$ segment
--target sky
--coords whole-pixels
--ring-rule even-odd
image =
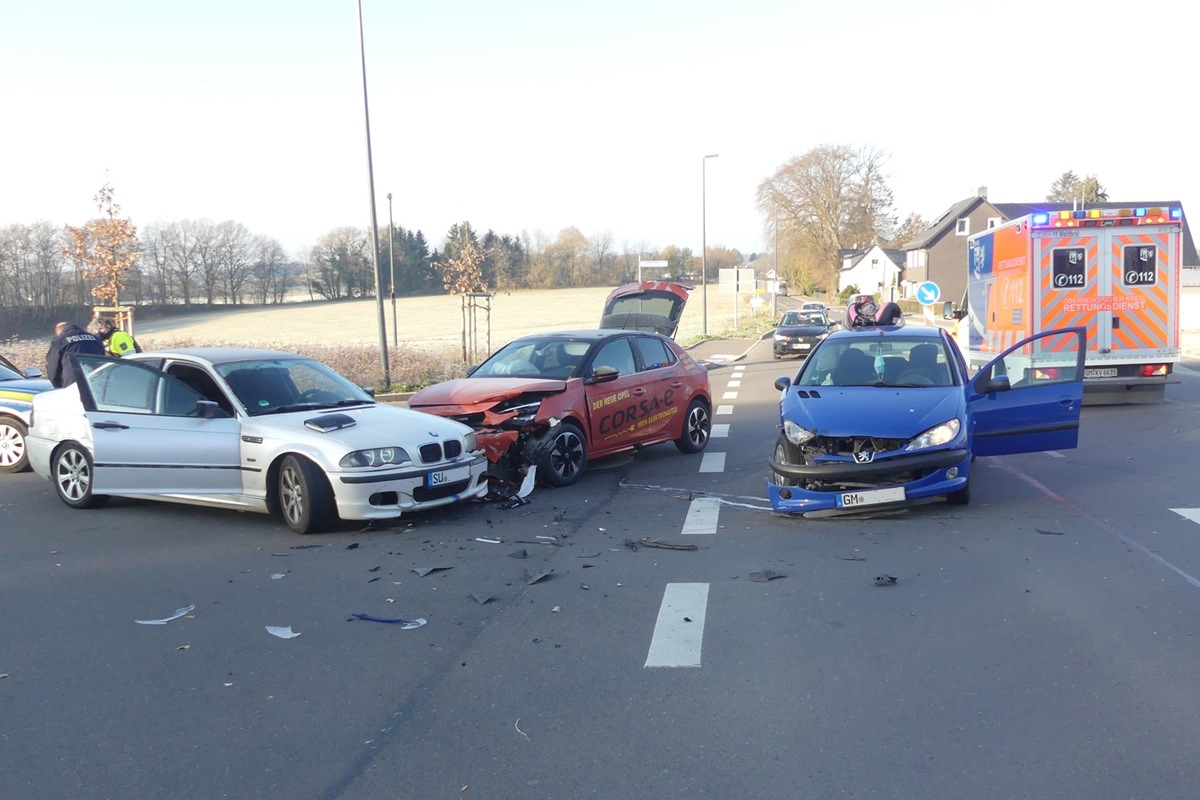
[[[749,254],[770,249],[770,224],[755,209],[755,189],[785,163],[824,143],[881,150],[898,218],[916,212],[929,221],[982,186],[996,203],[1040,201],[1063,172],[1097,176],[1113,201],[1175,200],[1200,209],[1200,159],[1183,123],[1195,117],[1197,65],[1185,2],[894,0],[740,0],[736,2],[653,0],[361,0],[376,216],[381,231],[391,219],[439,247],[451,225],[466,221],[477,231],[552,239],[572,225],[589,237],[608,233],[615,249],[722,246]],[[99,214],[92,198],[107,180],[124,214],[139,226],[185,219],[234,220],[278,241],[298,259],[333,228],[372,226],[357,0],[0,0],[0,227],[39,221],[77,225]]]

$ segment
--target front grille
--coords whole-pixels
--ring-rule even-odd
[[[435,463],[443,460],[442,451],[442,446],[438,443],[429,443],[420,446],[419,453],[422,462],[427,463]]]
[[[453,459],[462,454],[462,443],[458,440],[449,440],[444,443],[443,449],[446,459]]]
[[[460,493],[466,490],[470,484],[470,479],[433,487],[420,486],[414,488],[412,494],[415,501],[420,502],[426,502],[443,498]]]
[[[863,437],[820,437],[808,443],[805,447],[830,455],[853,457],[856,452],[870,451],[879,454],[895,451],[904,448],[910,440],[906,439],[890,439]]]

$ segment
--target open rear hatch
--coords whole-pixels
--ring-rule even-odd
[[[626,284],[612,291],[606,300],[600,327],[606,329],[620,329],[652,332],[673,338],[676,332],[692,286],[671,282],[652,281]]]

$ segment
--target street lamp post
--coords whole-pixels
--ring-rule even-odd
[[[366,138],[372,232],[373,262],[375,277],[375,288],[379,333],[381,366],[383,375],[384,391],[391,391],[391,383],[388,350],[386,340],[386,322],[383,303],[379,257],[379,244],[375,194],[374,185],[366,75],[361,0],[357,1],[360,42],[360,56],[363,85]]]
[[[389,285],[393,316],[393,344],[398,347],[398,333],[396,309],[396,302],[394,288],[395,277],[394,250],[395,241],[394,236],[394,228],[392,212],[392,193],[388,192],[387,197],[389,204],[389,245],[390,279]]]
[[[707,336],[707,258],[706,235],[706,164],[708,159],[718,157],[719,154],[710,154],[703,156],[702,163],[702,293],[703,315],[703,333]]]

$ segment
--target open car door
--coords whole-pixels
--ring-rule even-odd
[[[999,455],[1076,448],[1083,391],[1084,362],[1086,354],[1086,328],[1078,327],[1047,331],[1018,342],[982,368],[966,386],[967,400],[973,422],[973,453],[980,456]]]
[[[600,327],[606,329],[622,329],[657,333],[673,339],[692,287],[674,282],[649,281],[647,282],[625,284],[612,291],[606,300]]]

